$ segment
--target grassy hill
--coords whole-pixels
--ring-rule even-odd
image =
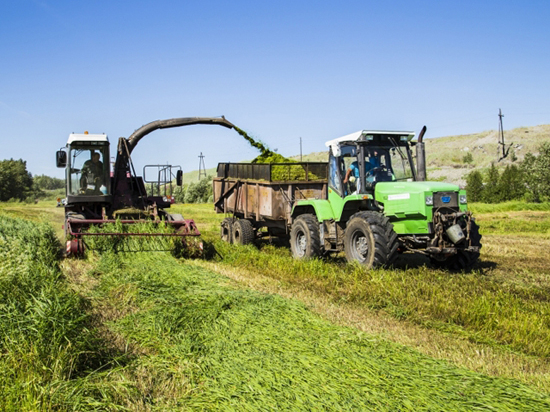
[[[465,176],[474,169],[487,169],[494,161],[500,168],[512,163],[515,155],[515,163],[522,161],[528,152],[536,154],[539,146],[543,141],[550,140],[550,125],[538,125],[540,126],[524,127],[504,131],[504,135],[507,146],[511,144],[510,155],[498,163],[499,154],[502,150],[498,148],[498,131],[492,130],[474,134],[444,137],[426,140],[427,163],[428,175],[430,179],[446,181],[463,184],[465,183]],[[467,153],[471,153],[473,160],[469,165],[462,160]]]

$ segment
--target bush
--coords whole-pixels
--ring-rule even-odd
[[[473,156],[471,152],[469,152],[463,156],[463,162],[467,164],[471,164],[473,161]]]
[[[547,141],[541,144],[539,148],[539,155],[537,156],[530,153],[526,154],[525,158],[521,165],[521,171],[523,172],[526,189],[529,198],[536,202],[546,201],[550,199],[550,142]]]
[[[508,165],[500,177],[498,184],[499,186],[499,202],[521,199],[524,195],[526,190],[525,179],[521,169],[514,165]]]
[[[0,161],[0,201],[7,201],[11,199],[24,200],[32,193],[33,183],[32,175],[26,170],[26,161],[9,159]]]
[[[499,185],[500,174],[495,164],[493,162],[490,168],[487,173],[486,179],[485,180],[486,184],[483,191],[483,195],[482,200],[487,203],[497,203],[501,201],[501,194],[500,192],[501,188]]]
[[[478,202],[482,201],[484,193],[483,192],[484,187],[483,184],[483,178],[482,174],[478,171],[474,169],[467,177],[467,187],[466,187],[468,195],[469,201],[474,202]]]
[[[207,203],[212,197],[212,176],[208,176],[197,183],[190,183],[186,188],[184,198],[184,203]]]

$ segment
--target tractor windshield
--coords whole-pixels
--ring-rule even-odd
[[[67,191],[69,195],[93,195],[104,196],[110,194],[110,181],[108,149],[108,145],[102,144],[90,144],[90,142],[82,143],[77,142],[72,144],[69,152],[68,177],[68,186]]]
[[[376,182],[397,180],[393,173],[391,155],[388,147],[365,145],[358,145],[354,144],[341,146],[341,161],[343,170],[345,190],[346,194],[365,193],[372,191]]]
[[[389,150],[389,154],[391,159],[392,170],[395,180],[414,180],[414,177],[408,153],[403,147],[395,146]]]

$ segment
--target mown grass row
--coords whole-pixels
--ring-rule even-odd
[[[32,410],[36,411],[93,409],[97,406],[109,407],[109,403],[104,403],[96,385],[91,382],[98,371],[116,365],[116,361],[92,326],[88,303],[70,289],[59,268],[60,245],[50,225],[0,216],[0,409],[8,411]]]
[[[525,288],[512,284],[504,284],[479,272],[467,274],[452,274],[426,266],[404,269],[366,271],[358,265],[347,265],[329,260],[314,260],[306,262],[293,260],[287,249],[267,245],[259,249],[253,246],[239,247],[216,241],[216,248],[223,258],[224,264],[257,271],[291,285],[331,296],[334,302],[344,302],[376,310],[383,310],[396,318],[411,321],[429,328],[434,328],[463,336],[473,341],[503,346],[518,352],[546,358],[550,356],[550,291],[540,287]]]
[[[298,302],[242,289],[228,279],[202,268],[175,259],[168,254],[148,254],[104,253],[90,275],[99,281],[98,287],[90,293],[92,301],[101,302],[102,310],[111,320],[105,324],[137,354],[125,369],[117,370],[110,378],[116,381],[126,381],[134,389],[119,401],[122,405],[139,410],[387,410],[543,410],[550,407],[550,399],[513,381],[487,377],[434,360],[409,349],[347,328],[335,326],[319,318]]]

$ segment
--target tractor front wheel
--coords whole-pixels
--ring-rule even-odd
[[[366,211],[357,213],[350,218],[345,231],[344,244],[345,254],[348,262],[356,262],[360,263],[369,269],[386,266],[390,265],[396,256],[398,246],[397,235],[393,229],[393,225],[389,222],[388,218],[376,212]]]
[[[307,259],[316,257],[321,254],[321,248],[319,224],[315,216],[311,214],[305,214],[297,217],[292,226],[290,236],[290,244],[293,257],[299,259]]]

